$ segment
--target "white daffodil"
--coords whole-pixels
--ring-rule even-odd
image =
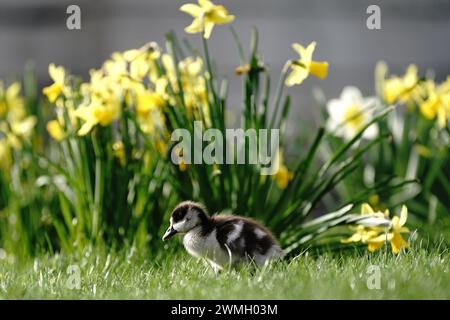
[[[335,135],[344,138],[345,140],[349,140],[355,136],[360,130],[372,120],[377,102],[377,99],[373,97],[363,97],[359,89],[355,87],[346,87],[343,90],[339,99],[333,99],[328,102],[327,109],[329,116],[327,123],[327,129]],[[368,139],[374,139],[378,134],[378,128],[376,124],[372,124],[363,132],[363,138]]]

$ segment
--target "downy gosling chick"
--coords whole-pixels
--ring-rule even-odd
[[[211,265],[216,273],[221,271],[226,264],[236,265],[241,262],[249,262],[253,261],[257,266],[261,266],[271,260],[281,259],[284,255],[283,251],[275,238],[268,229],[259,223],[251,219],[243,217],[232,215],[217,214],[210,217],[203,205],[189,201],[185,201],[176,206],[171,215],[170,224],[162,239],[164,241],[178,233],[184,234],[183,243],[186,250],[192,255],[199,258],[205,258]]]

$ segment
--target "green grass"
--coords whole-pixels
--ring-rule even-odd
[[[243,268],[216,275],[200,261],[193,259],[184,252],[172,253],[168,249],[166,255],[155,262],[136,253],[130,257],[130,252],[121,254],[104,254],[100,252],[87,251],[82,255],[57,255],[37,258],[33,261],[20,265],[12,265],[0,259],[0,298],[5,299],[166,299],[450,299],[450,253],[444,243],[429,249],[418,243],[408,251],[396,256],[385,250],[374,254],[351,250],[337,254],[326,253],[315,257],[304,255],[297,258],[275,264],[256,272],[250,268]],[[79,265],[81,273],[81,289],[71,289],[67,288],[68,272],[68,265]],[[380,266],[381,288],[369,290],[367,286],[368,268],[371,264]]]

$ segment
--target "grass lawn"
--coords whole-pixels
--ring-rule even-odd
[[[92,299],[290,299],[450,299],[450,253],[442,243],[431,248],[425,248],[418,243],[408,251],[396,256],[385,250],[373,254],[351,250],[337,254],[326,253],[315,257],[301,256],[294,260],[281,262],[255,272],[248,268],[226,272],[216,275],[200,261],[191,258],[185,251],[167,255],[156,263],[146,258],[128,254],[111,255],[88,251],[82,256],[71,256],[59,255],[38,258],[20,266],[12,265],[0,260],[0,298],[5,299]],[[81,289],[69,289],[66,282],[70,281],[67,268],[71,265],[77,265],[80,271]],[[375,275],[379,269],[380,289],[368,289],[367,282],[376,285]]]

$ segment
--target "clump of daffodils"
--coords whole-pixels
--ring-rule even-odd
[[[394,254],[398,254],[403,249],[408,247],[408,243],[402,236],[403,233],[408,233],[409,229],[405,225],[407,220],[408,212],[407,207],[403,205],[399,216],[390,217],[389,209],[384,211],[385,212],[375,211],[369,204],[365,203],[361,206],[361,215],[353,215],[348,222],[353,222],[357,225],[348,227],[355,233],[348,238],[341,241],[343,243],[362,243],[367,245],[369,251],[373,252],[379,249],[384,245],[389,243]]]
[[[436,120],[441,128],[445,128],[450,118],[450,77],[441,83],[437,83],[431,79],[420,79],[418,75],[418,68],[414,65],[410,65],[402,77],[394,75],[384,80],[382,91],[384,100],[389,104],[401,103],[411,107],[410,109],[417,105],[423,117],[430,120]]]
[[[200,56],[177,57],[177,62],[171,52],[164,53],[155,42],[151,42],[138,49],[133,49],[122,52],[116,52],[98,69],[90,71],[90,80],[79,85],[75,80],[63,67],[50,64],[49,73],[53,83],[42,91],[55,106],[56,118],[47,123],[47,131],[54,140],[61,141],[72,135],[85,136],[95,132],[97,128],[111,127],[120,129],[124,117],[131,117],[136,123],[139,129],[154,145],[162,154],[168,150],[169,128],[178,127],[177,119],[182,113],[192,120],[203,120],[207,126],[211,126],[212,109],[211,84],[212,70],[208,69]],[[184,30],[189,33],[200,33],[205,40],[209,38],[215,25],[229,24],[236,18],[223,6],[217,5],[208,0],[199,0],[197,4],[184,4],[179,9],[192,16],[194,21]],[[321,79],[326,78],[328,71],[328,62],[312,60],[316,44],[312,42],[306,47],[294,42],[293,48],[299,55],[298,59],[288,61],[283,73],[285,86],[300,85],[311,74]],[[284,163],[281,153],[278,157],[279,169],[273,177],[279,188],[285,189],[294,176]],[[123,141],[118,138],[112,144],[112,151],[122,165],[125,161]],[[179,171],[186,171],[188,166],[181,163]]]
[[[68,81],[68,75],[63,67],[49,66],[49,72],[54,83],[43,90],[49,101],[55,103],[56,107],[57,118],[47,123],[47,129],[51,137],[59,142],[75,131],[78,136],[85,136],[89,134],[97,127],[107,127],[122,119],[124,113],[131,115],[138,125],[140,130],[151,138],[159,151],[166,151],[164,140],[167,140],[166,116],[169,108],[177,108],[186,107],[186,111],[193,118],[201,116],[208,118],[207,101],[207,90],[202,58],[198,57],[187,57],[176,64],[169,54],[162,54],[157,44],[152,42],[139,49],[133,49],[122,52],[116,52],[112,54],[111,58],[104,62],[101,68],[90,72],[90,81],[80,84],[79,89],[73,89],[73,84]],[[183,101],[179,100],[183,92]]]
[[[28,114],[25,105],[25,99],[21,94],[21,85],[19,82],[15,82],[5,88],[3,83],[0,81],[0,165],[4,168],[8,168],[12,161],[12,150],[18,150],[22,148],[24,142],[28,140],[32,135],[32,131],[37,121],[36,117]]]

